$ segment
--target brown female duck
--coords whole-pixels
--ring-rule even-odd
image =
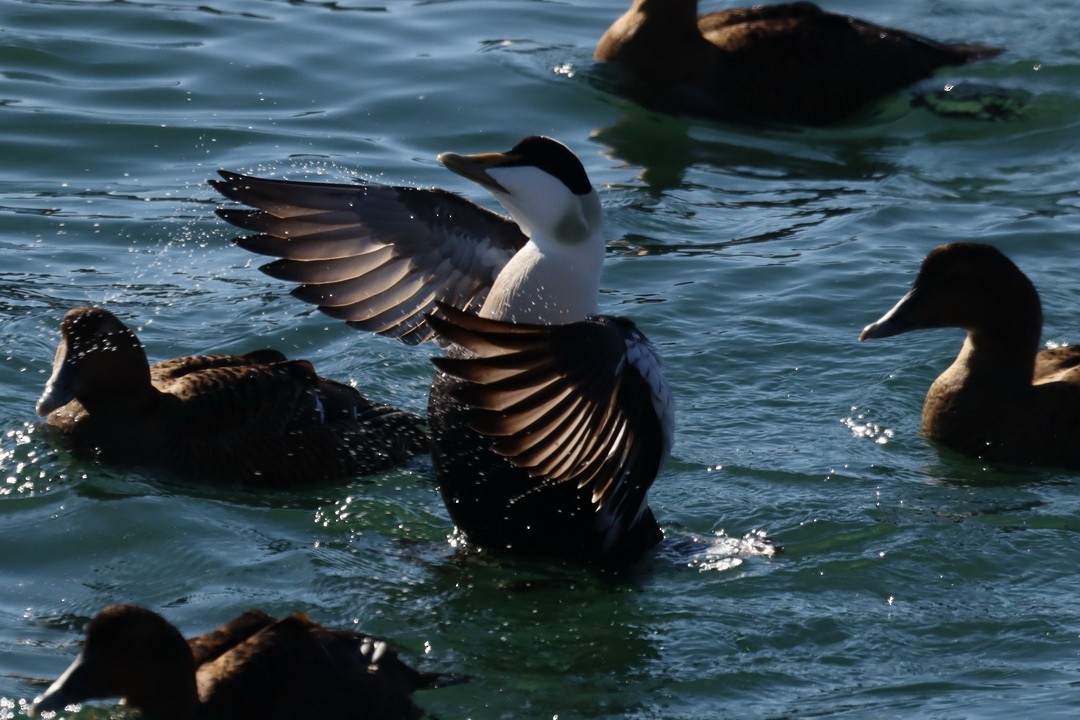
[[[156,720],[226,719],[231,720],[281,720],[306,717],[390,720],[420,717],[421,712],[410,699],[413,691],[463,682],[465,677],[417,671],[404,664],[387,642],[352,631],[324,628],[299,611],[278,620],[258,610],[249,610],[215,631],[187,640],[161,616],[142,607],[112,604],[91,619],[82,653],[34,704],[32,712],[59,711],[66,706],[94,699],[121,697],[127,705]]]
[[[694,114],[727,121],[811,124],[826,124],[845,118],[875,100],[928,76],[940,68],[998,55],[1004,49],[962,44],[946,44],[844,15],[826,12],[808,1],[719,11],[697,17],[697,0],[634,0],[629,10],[602,35],[593,55],[598,62],[615,64],[622,73],[614,78],[634,99],[661,110]]]
[[[1003,253],[988,245],[961,243],[940,246],[927,255],[909,293],[880,319],[863,330],[859,340],[886,337],[917,329],[955,327],[968,331],[957,360],[929,387],[922,414],[922,429],[928,436],[966,455],[992,461],[1080,468],[1080,347],[1069,346],[1038,350],[1043,320],[1039,296],[1031,281]]]
[[[55,356],[53,372],[36,407],[75,452],[91,452],[106,460],[159,469],[180,479],[236,482],[253,486],[274,487],[298,486],[385,469],[426,448],[426,436],[422,420],[415,415],[372,403],[350,386],[319,377],[309,361],[290,361],[277,351],[263,350],[243,355],[216,355],[175,358],[149,366],[143,346],[133,332],[111,313],[101,308],[83,307],[68,311],[61,322],[61,339]]]

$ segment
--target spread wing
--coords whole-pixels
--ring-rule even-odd
[[[236,238],[235,243],[250,251],[281,258],[260,268],[270,276],[299,284],[291,293],[333,317],[348,321],[351,325],[418,345],[434,336],[426,320],[437,301],[461,309],[478,311],[501,268],[528,240],[514,222],[447,191],[369,184],[346,185],[263,179],[222,171],[222,180],[210,180],[212,186],[227,197],[254,208],[250,210],[220,209],[217,214],[228,222],[256,234]]]
[[[432,359],[442,371],[466,381],[458,398],[474,410],[473,429],[493,438],[493,449],[543,483],[571,482],[590,489],[599,510],[617,517],[643,509],[645,494],[670,451],[673,421],[671,395],[659,369],[659,361],[645,337],[626,319],[599,317],[566,325],[548,326],[513,324],[482,318],[442,306],[430,322],[442,336],[474,353],[476,357]]]

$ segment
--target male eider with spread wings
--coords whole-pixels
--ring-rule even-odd
[[[260,179],[226,172],[212,185],[223,194],[256,210],[218,210],[224,220],[258,234],[236,239],[241,248],[281,258],[261,268],[272,277],[299,283],[292,294],[355,326],[415,344],[433,338],[451,349],[440,359],[428,402],[434,466],[439,487],[452,519],[470,541],[480,546],[616,566],[632,562],[664,537],[647,503],[647,491],[669,455],[673,439],[673,399],[652,346],[629,320],[598,316],[597,299],[604,252],[599,198],[578,158],[566,146],[546,137],[528,137],[504,153],[439,156],[445,167],[487,188],[514,218],[504,218],[449,192],[368,184],[340,185]]]

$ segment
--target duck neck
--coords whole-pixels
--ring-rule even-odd
[[[200,704],[197,687],[194,662],[189,649],[185,646],[188,654],[182,659],[178,658],[169,668],[163,668],[153,684],[125,694],[124,699],[126,704],[141,711],[142,717],[148,720],[196,720],[200,715]]]
[[[600,276],[604,258],[604,243],[600,237],[591,237],[583,242],[570,245],[546,239],[540,243],[531,240],[510,260],[497,277],[479,314],[483,317],[513,322],[550,325],[577,322],[597,313],[597,299]]]
[[[980,393],[992,388],[1008,394],[1021,390],[1025,391],[1032,386],[1037,348],[1038,331],[1033,337],[1027,333],[1023,334],[982,332],[974,330],[969,331],[962,348],[953,364],[947,372],[955,380],[977,380]]]

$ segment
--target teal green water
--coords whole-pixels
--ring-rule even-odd
[[[857,332],[900,298],[928,249],[953,239],[991,241],[1015,259],[1043,292],[1047,342],[1079,341],[1080,262],[1080,18],[1073,0],[833,1],[828,7],[937,37],[1009,46],[1002,58],[942,74],[928,89],[963,79],[1032,93],[1024,114],[1008,122],[943,119],[898,97],[841,129],[761,132],[651,115],[589,83],[591,47],[625,0],[379,2],[0,0],[0,706],[0,717],[14,717],[76,655],[88,616],[110,601],[157,607],[186,633],[202,632],[250,605],[281,613],[299,607],[323,622],[358,626],[398,640],[425,668],[471,673],[472,684],[421,694],[418,702],[439,718],[1074,718],[1080,677],[1080,486],[1069,472],[994,470],[942,451],[917,433],[922,394],[959,348],[959,332],[938,331],[860,344]],[[62,312],[76,304],[104,304],[137,328],[152,358],[274,345],[397,405],[423,411],[432,350],[367,336],[308,311],[234,246],[205,181],[218,168],[339,181],[353,177],[448,188],[493,203],[434,161],[437,152],[498,150],[533,132],[558,136],[580,154],[604,202],[610,241],[601,308],[633,317],[660,348],[680,406],[674,456],[653,489],[653,506],[672,542],[621,583],[582,571],[457,552],[426,461],[344,486],[284,495],[179,487],[81,462],[52,449],[35,428],[33,405],[47,377]],[[688,561],[677,545],[692,534],[738,538],[756,531],[787,549],[773,559],[745,551],[725,561]],[[118,711],[101,704],[82,715],[112,718]]]

